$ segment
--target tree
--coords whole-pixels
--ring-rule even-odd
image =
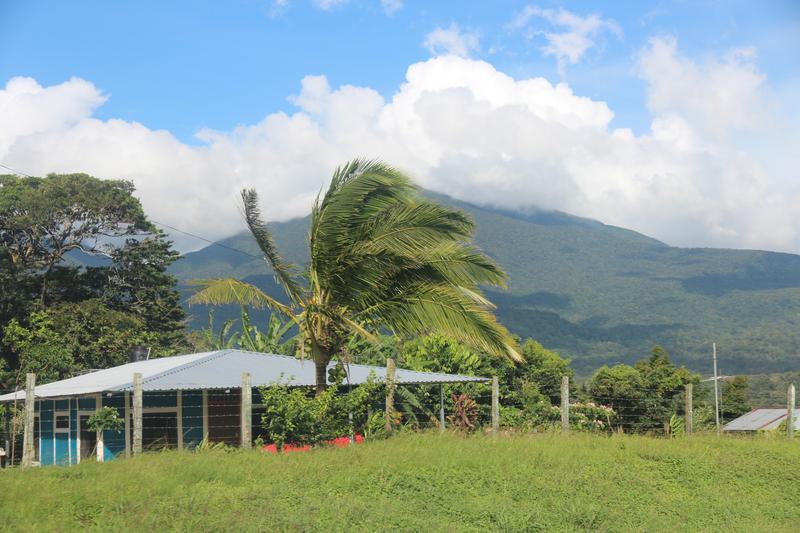
[[[730,380],[726,380],[722,382],[722,386],[720,407],[722,418],[729,421],[742,415],[750,411],[751,407],[748,396],[748,388],[749,384],[747,376],[737,376]]]
[[[140,203],[132,194],[133,184],[123,180],[102,180],[83,174],[52,174],[44,178],[0,175],[0,244],[17,271],[36,271],[39,275],[39,296],[42,304],[47,305],[48,280],[54,268],[63,261],[67,253],[77,250],[91,256],[109,256],[109,250],[114,247],[114,239],[152,231],[152,225],[147,221]]]
[[[601,404],[609,406],[617,412],[620,426],[626,429],[643,430],[652,430],[661,429],[678,410],[682,404],[682,393],[687,383],[699,383],[699,376],[682,367],[676,367],[671,361],[667,352],[659,346],[654,346],[649,358],[637,361],[633,367],[628,365],[604,366],[597,370],[587,385],[587,390],[592,399]]]
[[[23,368],[38,368],[51,377],[65,377],[77,370],[102,367],[123,362],[133,339],[146,340],[157,355],[170,355],[185,346],[184,331],[185,316],[173,278],[166,270],[179,257],[163,233],[155,229],[146,216],[130,182],[119,180],[102,180],[83,174],[51,175],[44,178],[0,175],[0,348],[6,364],[5,384]],[[84,328],[76,331],[70,322],[80,321]],[[75,339],[82,339],[82,347],[74,344]],[[98,348],[94,353],[86,347]]]
[[[167,353],[184,343],[184,324],[186,316],[180,302],[180,296],[175,287],[177,281],[175,277],[167,273],[167,268],[179,258],[179,253],[171,248],[171,243],[161,231],[156,231],[144,238],[127,238],[124,246],[114,249],[111,253],[112,265],[107,269],[108,283],[103,295],[105,300],[112,309],[131,313],[142,321],[145,330],[156,333],[156,342],[162,353]]]
[[[422,197],[417,188],[403,173],[380,162],[354,160],[336,169],[325,194],[317,199],[312,209],[309,236],[310,263],[303,276],[279,255],[269,228],[262,219],[255,190],[243,190],[242,198],[245,221],[288,298],[288,304],[281,303],[254,286],[231,278],[198,281],[199,290],[189,302],[209,304],[237,304],[272,308],[288,316],[299,327],[303,353],[309,352],[315,364],[317,393],[321,394],[327,386],[326,369],[332,358],[341,355],[353,332],[372,340],[377,329],[385,327],[403,336],[432,332],[446,334],[485,353],[521,361],[516,343],[506,329],[495,320],[492,304],[481,294],[479,285],[502,286],[505,282],[505,273],[478,249],[466,243],[474,233],[473,221],[460,211],[446,208]]]
[[[5,328],[3,341],[18,353],[19,361],[14,381],[18,384],[26,372],[35,372],[42,383],[65,378],[77,371],[105,368],[126,363],[129,347],[140,344],[151,345],[155,342],[157,334],[146,329],[140,319],[128,313],[111,309],[99,298],[76,303],[64,303],[31,313],[28,326],[14,319]]]

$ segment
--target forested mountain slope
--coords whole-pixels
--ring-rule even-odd
[[[672,247],[636,232],[557,212],[512,212],[467,204],[433,194],[441,202],[454,205],[472,214],[477,224],[476,243],[503,266],[510,278],[508,291],[488,293],[497,306],[500,319],[513,331],[523,337],[532,337],[574,359],[572,364],[582,376],[601,365],[642,359],[653,344],[663,345],[677,361],[704,373],[710,371],[711,342],[717,342],[721,371],[756,373],[800,370],[800,256],[770,252],[720,249],[691,249]],[[171,268],[182,282],[195,278],[233,276],[255,282],[271,293],[281,295],[248,233],[243,233],[221,241],[227,246],[251,253],[254,257],[215,245],[188,254]],[[277,244],[287,258],[300,264],[306,261],[306,218],[273,225]],[[194,328],[206,325],[206,309],[193,306]]]

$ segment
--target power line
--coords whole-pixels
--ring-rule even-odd
[[[209,239],[193,233],[182,230],[172,225],[157,221],[153,219],[150,219],[151,222],[158,225],[180,233],[203,241],[229,250],[237,252],[255,259],[262,259],[262,257],[224,244],[220,242]],[[19,175],[30,178],[35,176],[20,171],[3,164],[0,164],[1,167]]]

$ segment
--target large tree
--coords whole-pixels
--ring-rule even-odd
[[[21,368],[40,373],[41,377],[64,377],[78,370],[122,363],[132,343],[147,342],[159,356],[174,353],[184,345],[184,314],[174,279],[166,270],[179,257],[165,236],[149,222],[130,182],[121,180],[102,180],[83,174],[51,175],[45,178],[0,175],[0,359],[5,361],[5,371],[0,373],[0,387],[12,385]],[[71,329],[78,323],[82,324],[80,331]]]
[[[321,393],[327,385],[327,366],[333,357],[340,355],[353,332],[371,340],[376,330],[383,326],[402,336],[433,332],[445,334],[474,347],[481,352],[516,360],[521,360],[515,340],[493,315],[493,306],[481,293],[479,285],[503,286],[505,282],[505,273],[478,249],[468,243],[474,233],[474,223],[465,213],[441,206],[422,197],[417,187],[401,172],[380,162],[354,160],[336,169],[326,192],[317,199],[312,209],[309,233],[310,263],[303,273],[280,257],[269,228],[262,220],[255,190],[242,191],[244,218],[267,263],[286,292],[288,303],[279,302],[254,286],[231,278],[198,281],[199,289],[189,302],[209,304],[237,304],[271,308],[285,314],[298,325],[303,343],[303,353],[309,352],[315,364],[317,392]]]
[[[116,245],[116,239],[149,232],[155,229],[147,220],[139,200],[133,197],[133,183],[122,180],[102,180],[83,174],[53,174],[43,178],[0,175],[0,245],[16,271],[34,271],[38,273],[40,299],[43,305],[47,305],[48,283],[53,270],[62,263],[69,252],[76,250],[90,256],[109,256]]]

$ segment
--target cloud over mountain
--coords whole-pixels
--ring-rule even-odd
[[[614,114],[606,103],[575,94],[566,83],[554,84],[543,78],[515,79],[485,62],[447,54],[409,66],[405,81],[388,100],[372,88],[347,85],[333,88],[324,76],[305,76],[298,94],[290,98],[297,110],[269,114],[258,123],[239,126],[229,131],[204,130],[197,133],[198,144],[186,144],[167,131],[151,129],[135,122],[96,119],[96,110],[109,98],[88,81],[75,79],[44,88],[31,78],[13,78],[0,93],[0,162],[30,173],[84,171],[101,177],[133,179],[147,210],[155,219],[216,239],[241,229],[236,203],[237,190],[248,185],[259,189],[267,218],[283,219],[304,214],[336,164],[355,156],[379,157],[409,172],[421,185],[470,201],[512,207],[536,206],[562,210],[635,229],[677,245],[711,245],[800,251],[800,192],[795,180],[764,164],[769,151],[748,151],[735,132],[763,126],[750,110],[767,105],[766,82],[750,52],[739,50],[724,59],[698,62],[681,55],[673,38],[653,39],[638,57],[638,73],[646,81],[652,122],[650,130],[641,134],[611,125]]]

